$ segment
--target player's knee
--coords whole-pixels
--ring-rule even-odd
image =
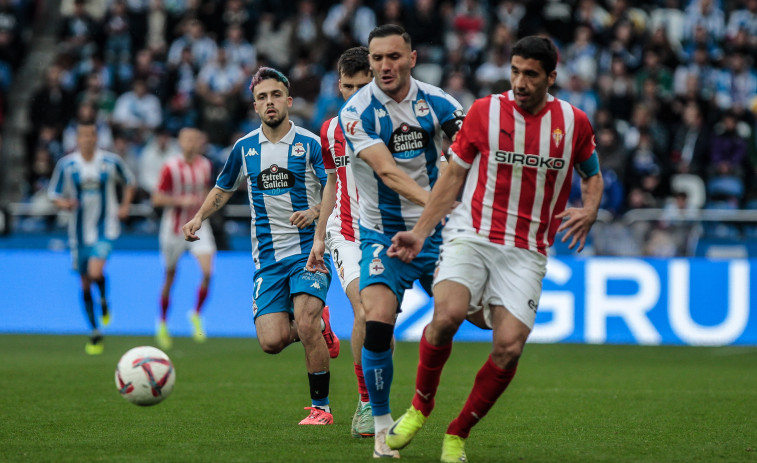
[[[280,339],[267,339],[259,338],[259,343],[264,353],[271,354],[277,354],[281,352],[288,344],[284,340]]]
[[[517,365],[523,350],[523,343],[516,341],[495,342],[492,351],[492,358],[495,364],[503,368],[511,368]]]

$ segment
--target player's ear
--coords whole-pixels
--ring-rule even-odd
[[[548,87],[551,87],[555,84],[557,72],[554,69],[548,76]]]
[[[287,99],[287,105],[288,107],[292,107],[293,103],[293,98],[290,96],[288,96]]]
[[[416,50],[412,50],[410,56],[410,67],[412,68],[416,65],[417,57],[417,52]]]

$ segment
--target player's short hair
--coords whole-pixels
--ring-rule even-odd
[[[340,76],[352,77],[361,72],[371,73],[370,65],[368,57],[369,55],[368,47],[360,46],[348,49],[339,58],[337,65],[338,72]]]
[[[395,24],[387,24],[378,26],[371,31],[368,38],[368,44],[375,38],[381,38],[390,36],[394,35],[398,35],[402,37],[405,42],[412,47],[411,38],[409,34],[405,30],[403,27]]]
[[[256,73],[252,76],[251,83],[249,87],[250,91],[254,96],[254,88],[264,80],[271,79],[275,80],[284,84],[284,85],[289,96],[290,86],[289,79],[282,73],[274,68],[266,67],[260,67]]]
[[[534,59],[540,62],[541,65],[548,75],[556,68],[558,57],[557,49],[552,41],[548,38],[537,36],[527,36],[516,42],[511,51],[511,58],[514,56],[519,56],[525,59]]]

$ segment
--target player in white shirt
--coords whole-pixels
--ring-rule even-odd
[[[101,354],[103,350],[102,334],[99,330],[92,297],[91,286],[93,282],[98,286],[101,298],[102,323],[105,327],[111,321],[107,299],[104,269],[106,261],[112,251],[113,241],[120,235],[120,220],[126,219],[135,190],[135,178],[118,155],[97,148],[97,128],[93,122],[80,122],[77,128],[77,138],[78,150],[60,159],[56,165],[49,187],[49,197],[58,208],[72,212],[69,222],[69,243],[72,254],[73,268],[80,274],[83,300],[91,331],[90,340],[85,346],[85,352],[91,355]],[[116,186],[119,182],[124,184],[122,201],[118,203]]]
[[[161,169],[157,187],[152,193],[152,205],[163,208],[159,237],[160,247],[165,267],[165,277],[161,295],[161,312],[155,339],[162,349],[171,349],[172,342],[167,326],[167,316],[170,303],[170,292],[174,281],[178,260],[188,250],[197,260],[202,272],[202,279],[198,289],[196,306],[189,316],[193,326],[193,338],[198,342],[203,342],[206,338],[200,314],[207,295],[213,268],[213,258],[216,252],[216,247],[210,223],[198,231],[199,241],[189,242],[185,240],[181,227],[195,215],[211,186],[211,162],[202,154],[206,146],[206,135],[197,128],[185,128],[180,131],[178,141],[183,155],[170,158]]]

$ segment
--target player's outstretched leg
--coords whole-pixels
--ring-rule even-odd
[[[386,441],[389,448],[397,450],[406,447],[411,441],[417,433],[424,425],[428,418],[412,405],[411,405],[405,413],[397,419],[387,432]]]
[[[189,318],[193,328],[193,338],[195,342],[202,343],[206,341],[207,337],[204,328],[202,319],[200,314],[196,311],[191,311],[189,314]]]
[[[443,438],[442,447],[442,452],[440,460],[443,463],[454,463],[467,462],[467,459],[464,447],[465,445],[465,439],[459,436],[450,434],[445,434]]]
[[[386,443],[386,438],[388,429],[385,428],[375,433],[374,442],[374,447],[373,458],[400,458],[399,452],[388,447]]]
[[[339,354],[340,350],[340,341],[334,332],[332,331],[330,321],[330,314],[328,306],[324,306],[322,314],[322,318],[324,326],[322,333],[327,345],[329,353],[330,358],[337,358]]]
[[[326,425],[333,424],[333,415],[329,412],[321,408],[313,406],[315,407],[305,407],[304,410],[310,410],[310,414],[306,418],[299,422],[299,425]]]

